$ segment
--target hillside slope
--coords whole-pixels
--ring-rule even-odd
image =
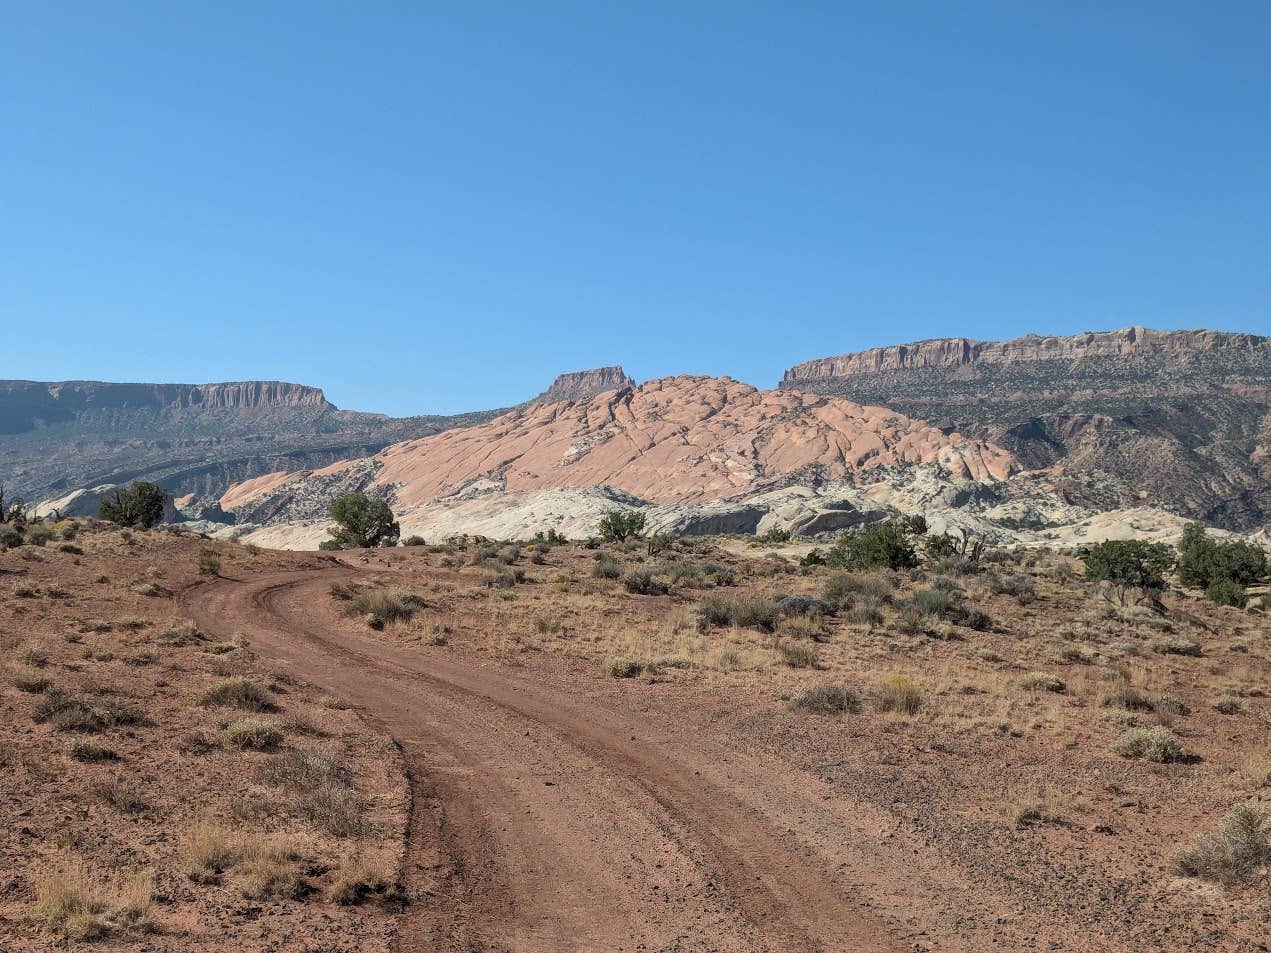
[[[730,378],[682,377],[655,380],[573,401],[531,405],[482,424],[394,445],[372,458],[283,479],[276,476],[253,487],[234,486],[221,501],[249,522],[317,518],[335,493],[361,488],[408,507],[472,493],[608,486],[656,503],[692,503],[741,498],[782,486],[852,480],[889,467],[933,466],[951,480],[1002,480],[1018,467],[1009,453],[985,441],[948,434],[882,407],[865,406],[830,397],[759,390]]]
[[[1165,332],[1135,327],[1063,337],[1031,335],[1007,342],[980,342],[959,338],[925,341],[804,362],[787,371],[780,389],[883,404],[941,428],[952,428],[1001,444],[1029,468],[1061,465],[1058,487],[1073,502],[1105,509],[1147,498],[1205,522],[1236,530],[1255,530],[1271,518],[1271,338],[1197,330]]]
[[[0,470],[9,495],[38,501],[81,487],[143,479],[154,480],[178,496],[216,498],[229,484],[273,471],[322,466],[338,460],[372,454],[393,442],[487,419],[500,412],[402,418],[340,410],[326,400],[321,389],[292,383],[259,381],[207,384],[130,384],[81,381],[57,382],[0,381]]]

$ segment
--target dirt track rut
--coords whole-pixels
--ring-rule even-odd
[[[354,630],[329,607],[328,584],[357,574],[352,567],[274,575],[246,582],[223,578],[195,587],[182,596],[187,611],[210,633],[245,632],[257,652],[363,711],[395,738],[405,755],[413,806],[405,862],[406,887],[415,897],[402,924],[399,950],[810,950],[875,951],[930,948],[912,939],[933,910],[920,866],[880,874],[876,861],[850,848],[853,820],[826,806],[824,794],[787,766],[764,762],[602,702],[442,649],[403,646]],[[968,948],[950,937],[936,949]]]

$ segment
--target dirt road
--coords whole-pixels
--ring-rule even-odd
[[[985,901],[959,873],[887,828],[889,821],[866,806],[833,803],[819,780],[725,742],[587,696],[577,680],[532,677],[447,647],[404,646],[355,626],[336,612],[326,588],[358,571],[342,567],[276,575],[244,582],[221,578],[190,589],[182,598],[187,610],[209,634],[243,631],[259,654],[360,709],[392,735],[404,751],[414,797],[404,873],[413,897],[398,944],[400,950],[826,950],[859,951],[1017,948],[1009,936],[996,937],[959,919],[959,899]]]

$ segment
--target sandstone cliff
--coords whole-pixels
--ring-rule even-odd
[[[548,389],[529,403],[536,404],[543,404],[577,400],[610,391],[634,387],[635,383],[624,371],[620,364],[588,370],[561,374]]]
[[[1271,520],[1271,487],[1266,466],[1271,421],[1266,397],[1271,391],[1271,337],[1206,331],[1158,331],[1138,327],[1062,337],[1027,337],[995,344],[959,338],[918,342],[806,362],[787,370],[781,388],[883,404],[935,425],[982,437],[1004,446],[1029,468],[1057,466],[1061,489],[1072,502],[1103,508],[1153,501],[1186,516],[1233,530],[1252,530]]]

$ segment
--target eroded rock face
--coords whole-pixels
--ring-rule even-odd
[[[865,403],[880,403],[939,427],[984,438],[1011,451],[1025,468],[1057,467],[1059,489],[1070,501],[1099,508],[1127,507],[1150,501],[1210,524],[1244,532],[1271,521],[1271,483],[1266,462],[1271,451],[1271,337],[1210,331],[1158,331],[1138,327],[1063,337],[1026,337],[994,344],[959,338],[919,342],[807,362],[787,370],[781,389],[829,394]]]
[[[661,379],[575,401],[532,405],[484,424],[392,446],[374,457],[373,483],[393,489],[394,502],[407,507],[474,491],[523,491],[557,487],[609,486],[655,503],[697,503],[741,497],[792,483],[853,480],[881,467],[930,464],[955,481],[1003,479],[1017,468],[1013,456],[988,442],[948,434],[887,409],[797,392],[761,391],[732,379],[687,376]],[[250,506],[251,488],[236,487],[225,497],[239,507]],[[275,477],[262,483],[272,493],[297,491]]]
[[[620,365],[616,365],[588,370],[561,374],[548,389],[533,400],[530,404],[545,404],[579,400],[610,391],[632,388],[636,383],[628,376]]]

